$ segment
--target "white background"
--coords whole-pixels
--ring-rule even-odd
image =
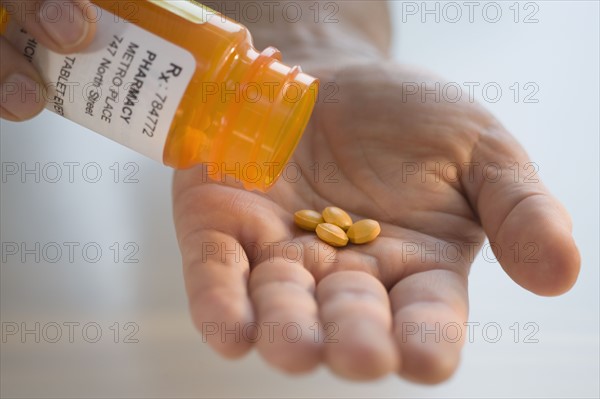
[[[1,242],[33,243],[96,242],[103,250],[100,262],[93,264],[82,259],[81,246],[76,249],[74,263],[70,263],[66,251],[56,264],[9,257],[1,266],[1,322],[27,325],[76,322],[74,342],[69,344],[65,325],[60,343],[35,342],[35,335],[28,335],[24,344],[18,336],[7,337],[1,345],[0,388],[3,397],[124,397],[133,396],[182,397],[599,397],[598,169],[599,125],[598,2],[536,2],[538,23],[522,23],[524,17],[536,9],[520,4],[519,22],[515,24],[512,2],[500,2],[503,15],[496,24],[484,20],[481,6],[475,9],[474,23],[468,23],[468,9],[461,4],[462,20],[450,24],[456,12],[440,4],[440,22],[429,15],[403,13],[402,2],[393,2],[393,16],[396,28],[394,55],[400,61],[427,67],[453,82],[497,83],[504,91],[498,102],[491,103],[476,89],[476,98],[486,104],[525,146],[547,185],[564,203],[573,216],[575,236],[582,254],[582,273],[572,292],[557,298],[540,298],[523,290],[504,275],[498,264],[479,256],[473,267],[470,282],[471,322],[498,323],[503,333],[496,344],[479,329],[464,351],[460,369],[450,381],[433,387],[414,385],[393,376],[370,384],[342,381],[323,369],[304,377],[288,377],[272,370],[254,353],[235,363],[218,358],[201,340],[189,321],[180,268],[180,260],[171,220],[170,189],[171,171],[48,112],[25,124],[1,123],[1,158],[4,167],[12,162],[26,165],[79,162],[71,184],[65,165],[59,183],[35,182],[32,175],[22,184],[20,177],[8,176],[1,186]],[[123,264],[123,248],[116,263],[109,247],[114,243],[138,243],[137,264]],[[515,102],[510,86],[536,83],[538,103]],[[82,338],[81,327],[90,322],[98,323],[103,333],[98,343],[90,344]],[[82,167],[88,165],[86,178],[93,177],[91,162],[99,163],[103,176],[97,184],[87,183],[82,176]],[[123,343],[127,321],[138,325],[137,343]],[[524,324],[536,323],[538,343],[524,343]],[[128,161],[138,166],[137,183],[123,183]],[[117,162],[121,172],[116,184],[110,166]],[[521,333],[516,344],[511,326],[518,321]],[[115,344],[112,327],[117,321],[121,332]]]

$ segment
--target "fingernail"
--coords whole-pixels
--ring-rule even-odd
[[[46,0],[43,4],[40,10],[40,17],[41,25],[49,36],[60,46],[65,49],[74,47],[83,41],[86,37],[89,26],[88,22],[84,17],[82,9],[75,4],[75,2],[63,0],[59,1],[51,0]]]
[[[27,76],[19,73],[13,73],[6,78],[0,87],[0,105],[7,111],[19,119],[28,119],[36,115],[43,107],[39,84]]]

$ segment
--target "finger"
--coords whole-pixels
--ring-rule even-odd
[[[246,288],[249,269],[248,263],[242,257],[240,244],[231,236],[212,230],[196,230],[180,238],[179,242],[182,255],[185,285],[188,296],[191,316],[196,328],[203,334],[203,340],[225,357],[234,358],[244,355],[252,346],[251,337],[244,333],[244,327],[254,321],[252,308]]]
[[[278,257],[262,263],[254,268],[250,277],[249,288],[251,298],[253,302],[256,315],[257,327],[260,334],[257,344],[257,348],[264,358],[271,364],[290,373],[306,372],[315,368],[320,362],[321,349],[320,328],[317,305],[314,295],[315,281],[312,275],[298,262]]]
[[[570,289],[576,281],[580,266],[580,256],[571,233],[571,222],[568,213],[543,185],[535,172],[537,166],[529,161],[527,156],[516,140],[500,128],[490,128],[481,136],[472,153],[472,162],[479,165],[479,172],[488,165],[496,169],[492,179],[484,173],[473,173],[474,178],[463,178],[472,205],[478,213],[483,227],[499,262],[510,277],[524,288],[541,295],[558,295]]]
[[[320,315],[324,330],[324,354],[325,360],[332,370],[342,376],[353,379],[372,379],[380,377],[397,370],[400,359],[391,335],[391,316],[388,295],[382,284],[375,277],[363,272],[349,271],[330,274],[318,283],[317,290],[317,298],[320,309]]]
[[[88,14],[93,7],[88,0],[0,0],[0,4],[11,18],[13,18],[43,45],[57,52],[64,53],[78,52],[86,47],[93,39],[95,31],[95,26]]]
[[[254,194],[215,184],[203,184],[202,167],[176,172],[173,183],[173,207],[175,227],[183,259],[184,275],[192,319],[208,343],[224,356],[235,357],[245,353],[251,348],[254,337],[249,329],[243,330],[254,322],[254,315],[247,288],[250,262],[243,245],[267,242],[279,242],[285,229],[258,198]]]
[[[43,87],[42,81],[36,70],[9,44],[5,38],[0,37],[0,117],[12,121],[20,121],[32,118],[44,109],[44,104]]]
[[[402,360],[401,376],[420,383],[438,383],[450,377],[457,367],[465,337],[464,329],[468,311],[467,276],[448,270],[431,270],[408,276],[396,284],[390,292],[390,298],[394,321],[394,335]]]

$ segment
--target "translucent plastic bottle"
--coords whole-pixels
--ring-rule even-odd
[[[291,68],[281,63],[280,53],[271,47],[259,53],[253,46],[249,31],[243,26],[194,1],[139,0],[133,1],[96,0],[84,11],[87,18],[97,22],[97,35],[90,48],[83,53],[71,55],[59,55],[44,48],[15,23],[9,21],[8,14],[23,11],[17,9],[3,12],[0,32],[31,62],[37,66],[46,82],[47,108],[99,133],[175,168],[185,168],[204,163],[209,177],[220,181],[228,176],[242,183],[246,189],[267,190],[281,173],[300,139],[309,119],[317,97],[318,81],[295,67]],[[25,12],[45,13],[51,18],[57,17],[58,8],[42,2],[38,9]]]

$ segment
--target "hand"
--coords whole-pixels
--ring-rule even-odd
[[[403,82],[429,82],[430,90],[437,78],[393,64],[376,63],[326,72],[339,86],[338,103],[318,103],[310,124],[292,161],[304,172],[298,182],[280,180],[266,196],[204,181],[203,168],[176,172],[174,183],[174,217],[183,260],[184,273],[193,321],[211,346],[226,357],[241,356],[254,344],[268,363],[289,372],[308,371],[324,361],[336,374],[353,379],[370,379],[394,372],[414,381],[433,383],[447,379],[456,369],[464,339],[468,308],[467,278],[473,258],[487,234],[505,271],[517,283],[538,295],[556,295],[567,291],[576,281],[580,261],[567,212],[534,175],[525,181],[527,154],[494,118],[475,104],[438,102],[430,95],[422,99],[420,93],[409,95]],[[313,233],[302,232],[293,223],[293,212],[302,209],[320,210],[333,205],[348,210],[354,219],[371,218],[382,223],[382,235],[371,244],[335,249],[320,242]],[[422,334],[423,327],[432,330],[437,322],[442,328],[452,322],[463,328],[460,341],[454,343]],[[317,180],[311,165],[335,165],[334,183],[325,179],[323,171]],[[535,255],[525,263],[528,243],[534,245]],[[516,258],[510,248],[518,244],[522,255]],[[515,162],[521,173],[515,182]],[[315,340],[315,325],[323,329]],[[262,335],[255,341],[258,324]]]
[[[14,19],[40,43],[50,49],[60,53],[75,53],[84,49],[93,39],[95,28],[94,24],[84,14],[85,5],[90,3],[86,0],[0,0],[0,6],[8,12],[10,19]],[[32,118],[44,109],[45,103],[45,98],[43,94],[44,83],[37,71],[16,49],[12,47],[4,37],[0,37],[0,117],[12,121],[20,121]]]

